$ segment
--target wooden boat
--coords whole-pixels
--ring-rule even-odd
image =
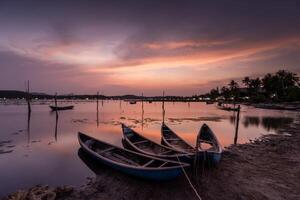
[[[83,133],[78,132],[78,139],[81,146],[84,151],[102,163],[116,170],[118,170],[127,174],[142,178],[153,180],[166,180],[175,178],[182,174],[182,169],[191,166],[186,163],[181,163],[167,160],[156,158],[149,156],[125,149],[109,144],[91,137]]]
[[[162,144],[163,144],[176,150],[185,153],[195,153],[196,151],[196,149],[189,144],[180,137],[173,131],[164,123],[163,123],[161,128],[162,140]]]
[[[197,139],[198,144],[196,144],[196,148],[200,149],[205,152],[205,155],[203,156],[207,156],[203,159],[207,159],[210,161],[214,164],[216,164],[220,162],[222,152],[222,148],[217,138],[213,132],[209,127],[208,125],[204,124],[203,124],[198,134]]]
[[[53,110],[51,111],[65,110],[70,110],[74,108],[74,106],[72,105],[70,106],[48,106]]]
[[[190,162],[194,159],[194,154],[192,153],[184,153],[163,145],[157,143],[146,138],[123,124],[122,125],[123,135],[124,137],[122,141],[125,148],[126,148],[148,155],[165,159],[178,161],[178,159],[183,162]]]
[[[138,103],[134,100],[129,101],[130,104],[134,104]]]
[[[195,153],[197,148],[197,155],[199,159],[204,160],[210,161],[214,164],[216,164],[220,161],[222,149],[220,144],[217,139],[215,135],[207,125],[205,124],[202,126],[199,132],[197,140],[200,143],[194,147],[193,147],[186,142],[173,131],[165,124],[163,122],[161,131],[162,133],[162,142],[166,145],[172,148],[182,152],[189,153],[193,152]]]

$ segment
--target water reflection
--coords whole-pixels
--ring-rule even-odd
[[[259,117],[251,116],[245,116],[244,119],[243,124],[245,128],[246,126],[246,128],[250,126],[253,126],[258,127],[260,123],[260,119]]]
[[[55,135],[55,140],[57,143],[57,139],[58,125],[58,121],[59,115],[58,117],[58,112],[56,111],[55,125],[55,132],[54,137]]]
[[[30,124],[31,118],[31,112],[28,112],[27,117],[27,129],[26,127],[27,135],[27,143],[29,146],[30,142],[30,126],[31,122]]]
[[[273,130],[277,130],[285,125],[289,125],[289,124],[293,123],[294,119],[289,117],[262,117],[262,119],[261,123],[266,130],[268,131]]]
[[[82,131],[96,138],[115,145],[122,146],[121,140],[123,136],[120,124],[122,122],[127,124],[146,137],[159,143],[161,139],[160,131],[163,120],[179,135],[194,147],[198,130],[204,122],[208,124],[217,136],[222,146],[226,147],[234,142],[236,117],[233,113],[217,109],[214,105],[195,102],[188,103],[180,102],[140,102],[134,105],[120,101],[105,101],[105,105],[101,108],[100,98],[98,105],[93,101],[72,101],[72,104],[76,104],[76,109],[68,111],[58,112],[57,117],[55,112],[50,112],[47,104],[35,102],[32,115],[28,115],[25,105],[0,105],[0,124],[2,131],[0,135],[0,172],[1,182],[6,184],[0,184],[0,195],[36,184],[49,184],[58,185],[71,184],[76,186],[82,184],[86,176],[92,175],[90,171],[77,156],[78,147],[77,132]],[[253,109],[245,106],[241,114],[238,139],[238,143],[245,143],[264,134],[272,133],[284,125],[292,123],[296,114],[288,112]],[[9,145],[16,145],[9,150]],[[34,179],[29,175],[35,173]],[[8,154],[4,152],[11,152],[15,151]],[[58,174],[59,179],[55,178]],[[30,142],[30,148],[27,147]]]
[[[247,128],[251,126],[257,127],[262,126],[265,130],[269,131],[273,130],[275,131],[281,128],[285,125],[288,125],[294,122],[294,118],[288,117],[279,117],[265,116],[261,117],[253,116],[244,116],[243,121],[244,122],[242,122],[245,128]]]

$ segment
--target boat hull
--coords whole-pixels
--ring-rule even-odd
[[[79,140],[79,142],[84,152],[85,152],[90,155],[90,156],[104,165],[110,167],[115,170],[137,177],[149,180],[157,181],[161,181],[173,179],[181,175],[183,171],[181,169],[190,165],[183,163],[181,168],[180,164],[179,166],[175,168],[145,168],[141,167],[141,168],[121,165],[108,161],[110,160],[104,159],[96,153],[91,150],[84,144]]]
[[[52,106],[48,106],[50,107],[52,111],[67,110],[71,110],[75,107],[73,106],[66,106],[60,107]]]

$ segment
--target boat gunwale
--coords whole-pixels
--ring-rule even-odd
[[[199,135],[201,131],[203,126],[204,126],[204,125],[208,127],[209,131],[210,131],[212,136],[213,136],[214,140],[216,141],[218,150],[217,151],[209,150],[203,150],[203,151],[211,153],[214,153],[221,154],[223,150],[222,146],[218,140],[215,134],[211,129],[205,122],[200,129],[199,131]]]

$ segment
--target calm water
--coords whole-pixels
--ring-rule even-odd
[[[132,126],[136,130],[155,141],[160,142],[160,128],[162,120],[162,106],[160,102],[146,103],[139,103],[132,105],[126,102],[110,101],[99,102],[99,111],[97,117],[96,102],[82,102],[77,101],[71,103],[75,105],[75,110],[61,111],[56,122],[56,114],[49,111],[48,102],[33,104],[31,117],[28,118],[26,105],[0,104],[0,128],[0,197],[8,193],[21,188],[27,188],[36,184],[63,185],[70,185],[79,186],[85,182],[86,176],[96,176],[82,161],[78,156],[79,145],[77,139],[77,132],[81,131],[108,142],[121,146],[121,140],[122,135],[120,123],[122,122]],[[235,120],[234,113],[217,109],[214,105],[207,105],[203,103],[175,103],[169,102],[164,105],[166,110],[165,119],[168,125],[185,140],[194,145],[198,130],[203,123],[207,123],[216,134],[223,146],[227,146],[233,143],[234,138]],[[274,133],[284,124],[293,122],[296,113],[285,111],[276,111],[257,109],[250,107],[242,106],[238,143],[244,143],[263,134]]]

